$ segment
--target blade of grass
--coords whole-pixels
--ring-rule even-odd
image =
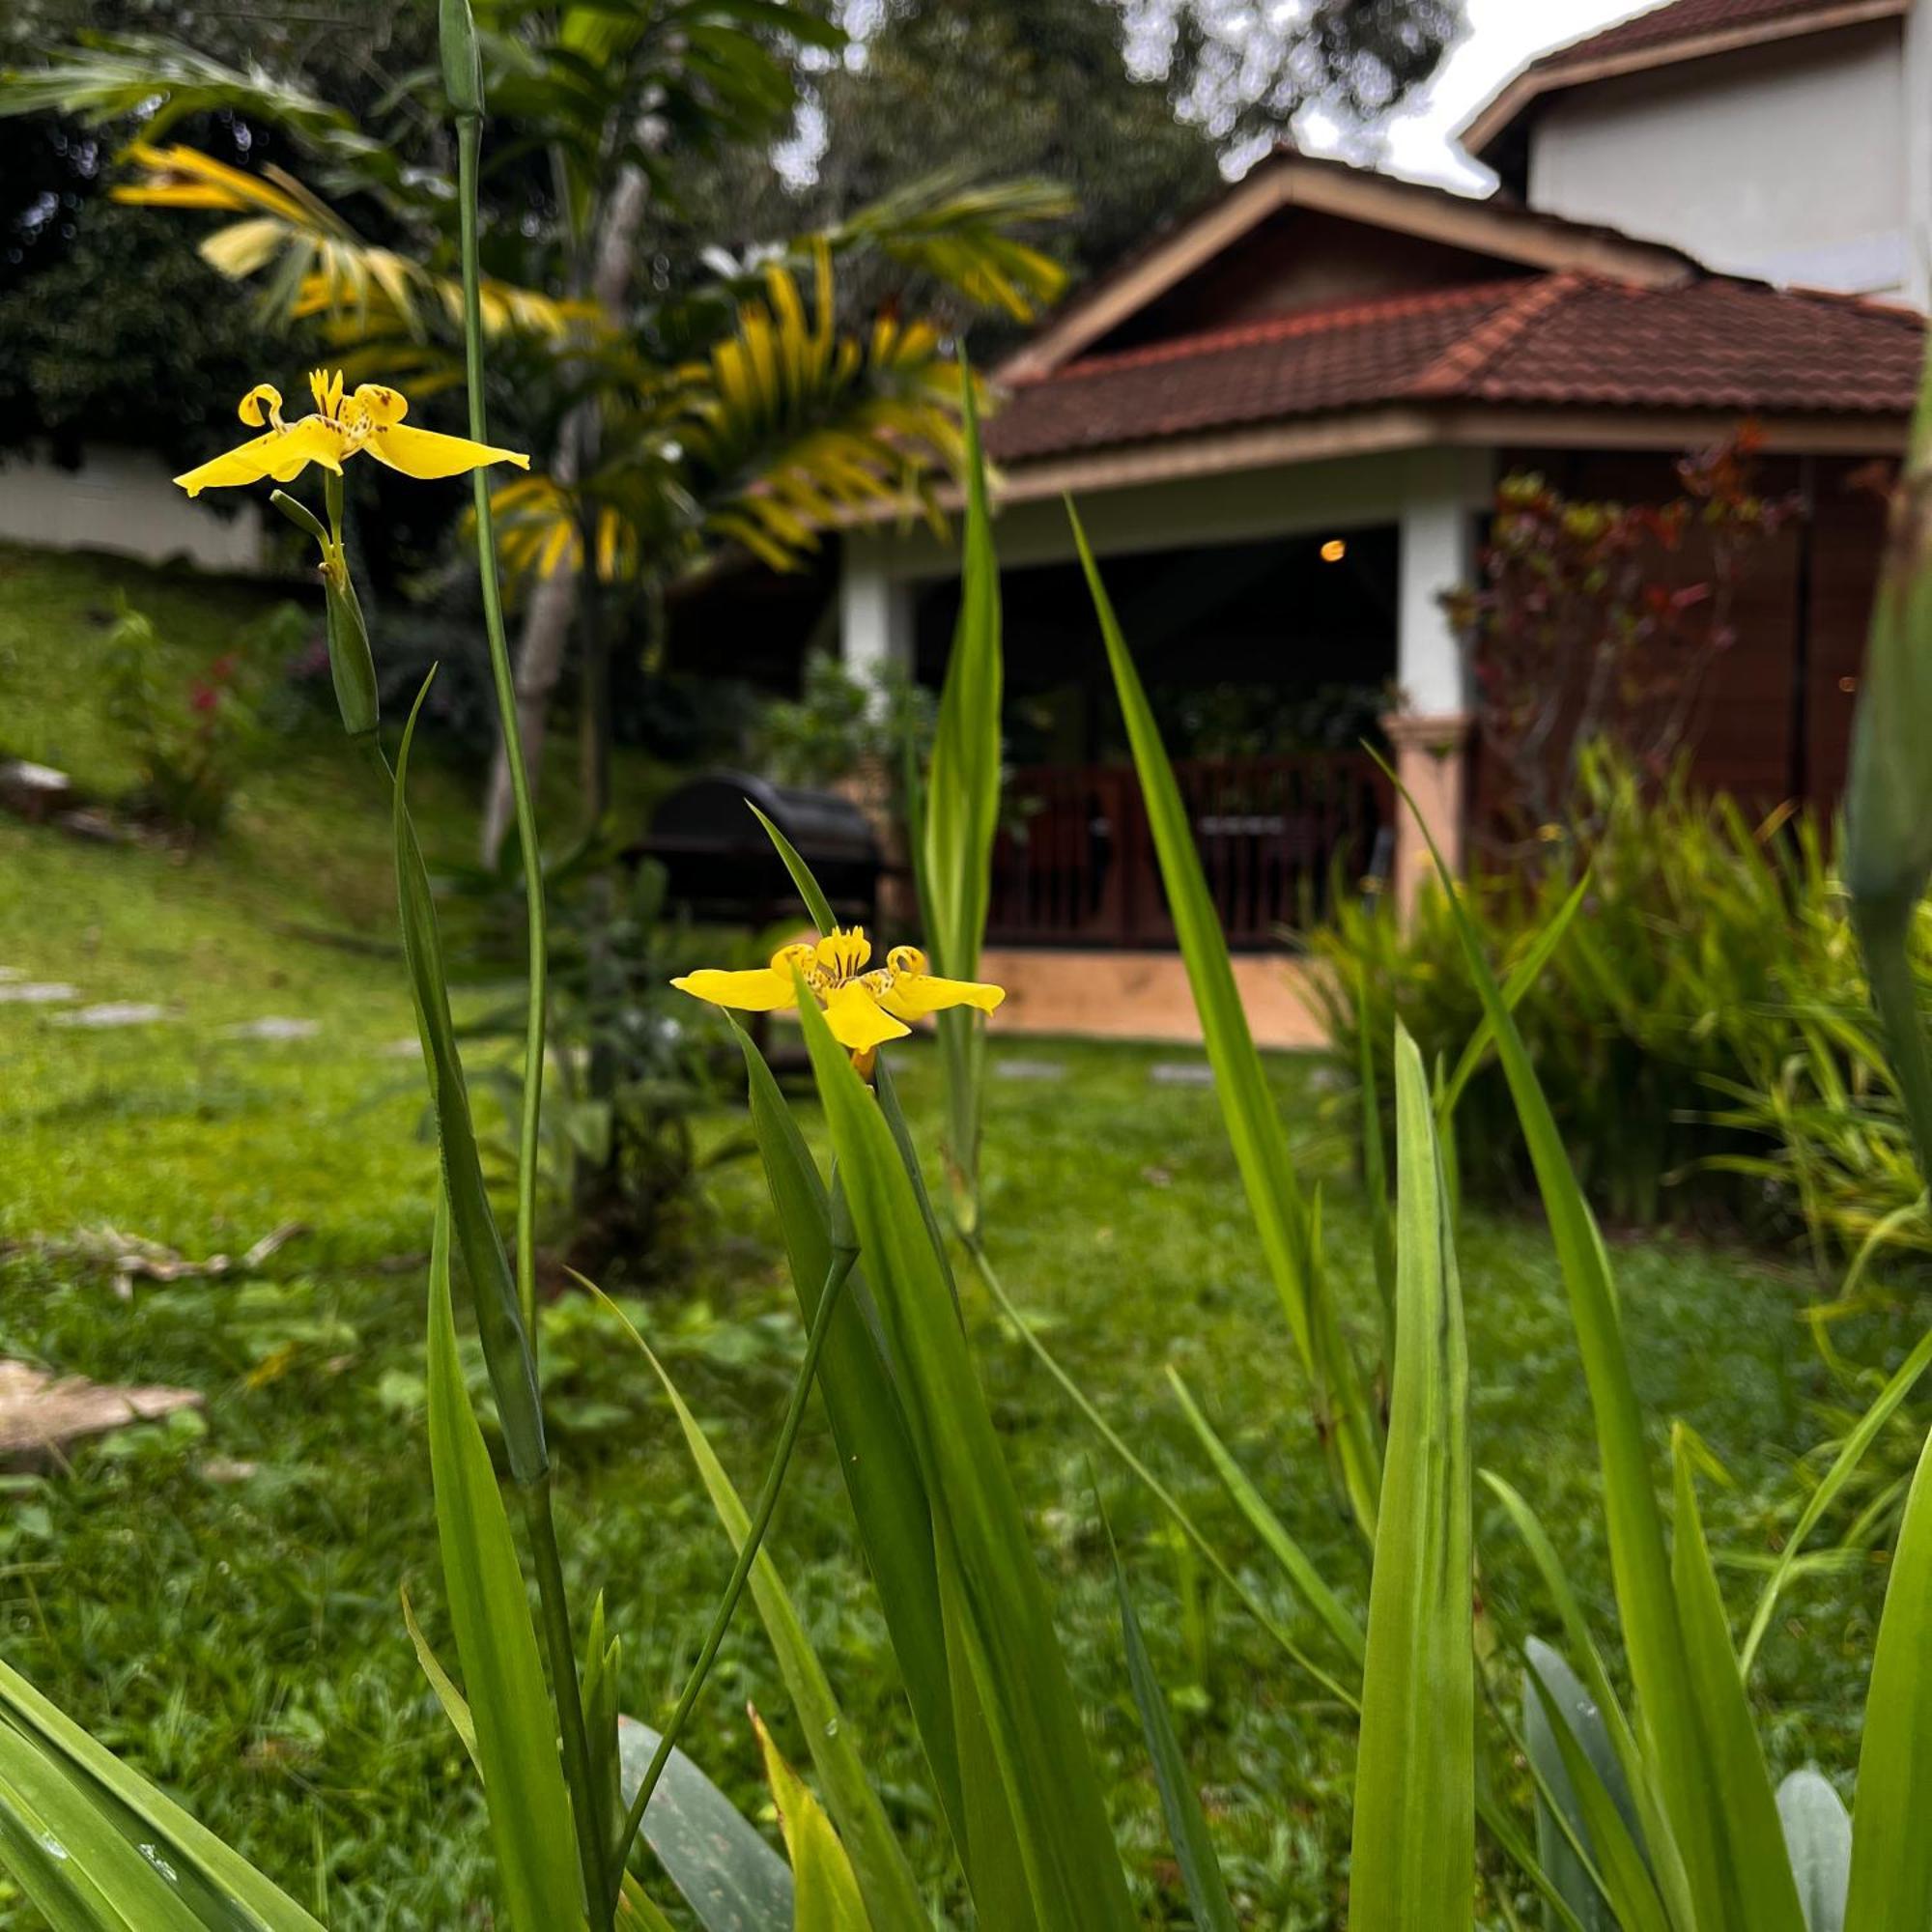
[[[1307,1214],[1281,1121],[1238,995],[1223,935],[1193,839],[1190,820],[1155,722],[1077,513],[1068,501],[1067,512],[1100,628],[1135,761],[1160,868],[1215,1081],[1216,1094],[1273,1282],[1305,1368],[1315,1385],[1319,1427],[1338,1459],[1344,1488],[1363,1534],[1373,1541],[1380,1476],[1379,1435],[1366,1385],[1345,1341],[1322,1275],[1311,1263]]]
[[[1465,1932],[1473,1925],[1475,1762],[1471,1496],[1467,1431],[1467,1365],[1460,1287],[1425,1073],[1413,1041],[1399,1026],[1395,1052],[1398,1158],[1397,1329],[1388,1447],[1372,1578],[1354,1806],[1350,1921],[1354,1932]]]

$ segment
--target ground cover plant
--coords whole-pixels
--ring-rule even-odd
[[[1850,1646],[1869,1689],[1854,1813],[1816,1771],[1773,1785],[1748,1669],[1794,1588],[1811,1589],[1803,1546],[1932,1352],[1919,1344],[1814,1490],[1775,1555],[1741,1652],[1730,1628],[1698,1494],[1717,1459],[1691,1430],[1671,1432],[1674,1508],[1667,1541],[1635,1371],[1633,1305],[1584,1203],[1512,1011],[1459,900],[1448,900],[1483,1016],[1455,1069],[1432,1073],[1407,1035],[1396,1033],[1392,1148],[1376,1145],[1362,1215],[1369,1264],[1345,1277],[1321,1193],[1296,1162],[1273,1079],[1251,1044],[1172,774],[1126,640],[1086,559],[1215,1080],[1214,1105],[1287,1333],[1269,1351],[1276,1386],[1235,1420],[1298,1451],[1293,1492],[1325,1499],[1333,1545],[1317,1554],[1259,1496],[1239,1453],[1249,1445],[1185,1375],[1171,1378],[1176,1406],[1246,1528],[1209,1536],[1025,1317],[1036,1254],[995,1199],[984,1139],[988,1088],[983,1012],[999,990],[976,982],[997,805],[1001,655],[997,567],[976,453],[970,375],[959,391],[969,455],[962,609],[929,769],[911,786],[910,842],[932,957],[838,930],[810,874],[780,839],[817,942],[781,949],[766,970],[696,971],[678,982],[702,1001],[797,1014],[819,1108],[797,1109],[745,1039],[751,1121],[805,1341],[748,1508],[711,1449],[701,1416],[680,1399],[688,1366],[632,1334],[673,1411],[704,1510],[738,1548],[694,1656],[672,1658],[661,1728],[626,1719],[640,1679],[626,1634],[658,1579],[607,1569],[595,1534],[564,1509],[572,1416],[541,1365],[571,1361],[572,1324],[594,1324],[606,1373],[628,1313],[598,1294],[546,1314],[536,1294],[546,951],[535,806],[516,753],[516,716],[482,469],[504,453],[489,444],[475,207],[482,99],[474,39],[460,0],[444,8],[444,83],[458,124],[470,435],[404,439],[402,395],[317,374],[316,415],[270,431],[201,483],[288,482],[309,462],[327,470],[322,513],[277,493],[319,548],[347,762],[387,790],[406,982],[429,1082],[440,1157],[426,1213],[428,1311],[419,1382],[441,1616],[400,1618],[462,1761],[479,1772],[488,1861],[475,1876],[504,1924],[526,1928],[668,1923],[671,1889],[705,1926],[921,1924],[935,1889],[904,1800],[842,1708],[773,1550],[764,1547],[815,1385],[838,1459],[848,1545],[862,1552],[923,1770],[923,1832],[951,1848],[941,1886],[980,1925],[1110,1928],[1135,1923],[1146,1888],[1122,1852],[1110,1803],[1122,1762],[1152,1783],[1174,1902],[1198,1926],[1253,1916],[1247,1872],[1225,1857],[1199,1773],[1175,1724],[1186,1682],[1168,1679],[1134,1609],[1143,1567],[1108,1555],[1124,1671],[1103,1675],[1140,1733],[1117,1756],[1097,1748],[1093,1659],[1069,1647],[962,1317],[960,1291],[978,1282],[1132,1480],[1116,1499],[1179,1537],[1182,1636],[1207,1677],[1221,1630],[1201,1605],[1211,1577],[1260,1643],[1253,1685],[1281,1686],[1319,1753],[1352,1740],[1347,1900],[1316,1906],[1362,1930],[1509,1922],[1540,1910],[1555,1925],[1609,1921],[1676,1932],[1920,1923],[1932,1912],[1932,1849],[1916,1831],[1927,1719],[1914,1668],[1932,1561],[1932,1492],[1915,1479],[1875,1633]],[[509,747],[529,925],[526,1042],[512,1239],[504,1239],[479,1152],[440,939],[440,921],[410,801],[413,713],[390,771],[379,741],[369,641],[342,541],[341,460],[366,451],[416,475],[473,471],[481,584],[504,743]],[[0,1669],[0,1852],[15,1883],[57,1926],[316,1923],[296,1896],[8,1668]],[[1554,1245],[1564,1316],[1561,1375],[1587,1390],[1599,1475],[1559,1521],[1562,1546],[1518,1485],[1543,1471],[1505,1439],[1480,1524],[1486,1565],[1479,1628],[1476,1376],[1514,1368],[1521,1339],[1485,1355],[1467,1318],[1480,1246],[1460,1241],[1455,1189],[1441,1151],[1466,1076],[1493,1051],[1507,1077]],[[1909,514],[1881,601],[1871,684],[1881,722],[1861,738],[1849,870],[1903,1085],[1918,1124],[1921,1042],[1888,956],[1932,869],[1908,726],[1911,602],[1925,574]],[[787,1856],[783,1861],[701,1768],[731,1728],[702,1700],[745,1588],[763,1627],[797,1731],[790,1751],[752,1721]],[[907,1021],[938,1014],[939,1186],[929,1181],[893,1061]],[[1071,1534],[1109,1544],[1085,1438],[1063,1423],[1055,1438],[1083,1465]],[[1528,1554],[1506,1622],[1488,1580],[1490,1550],[1512,1528]],[[1606,1562],[1610,1602],[1585,1608],[1571,1569]],[[339,1331],[298,1327],[286,1340],[327,1348]],[[1830,1707],[1856,1726],[1862,1682]],[[266,389],[243,405],[252,427],[275,409]],[[474,1322],[473,1348],[458,1339],[456,1289]],[[1300,1622],[1276,1613],[1267,1591],[1285,1584]],[[319,1856],[309,1889],[334,1917]],[[1560,945],[1582,890],[1550,923]]]

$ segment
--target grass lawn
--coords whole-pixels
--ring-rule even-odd
[[[0,1265],[0,1351],[98,1378],[180,1381],[206,1394],[206,1421],[128,1431],[51,1478],[8,1479],[0,1520],[0,1651],[101,1737],[157,1776],[336,1926],[485,1926],[480,1797],[414,1662],[398,1609],[406,1588],[434,1641],[445,1642],[422,1434],[423,1254],[432,1166],[398,961],[308,937],[320,925],[385,942],[392,929],[383,804],[325,732],[250,777],[227,832],[189,859],[0,823],[0,967],[169,1009],[156,1025],[98,1033],[54,1025],[50,1009],[0,1004],[0,1239],[29,1245]],[[997,1039],[986,1155],[989,1241],[1010,1288],[1094,1399],[1233,1549],[1283,1620],[1318,1654],[1323,1640],[1242,1535],[1176,1417],[1161,1371],[1176,1363],[1266,1495],[1348,1597],[1361,1601],[1364,1564],[1323,1479],[1306,1401],[1208,1089],[1165,1076],[1176,1051]],[[1045,1376],[969,1290],[969,1319],[1150,1924],[1185,1923],[1123,1675],[1091,1482],[1098,1473],[1246,1923],[1273,1929],[1338,1922],[1352,1727],[1278,1659],[1071,1415]],[[580,1588],[607,1590],[638,1716],[661,1719],[700,1639],[729,1557],[646,1372],[584,1301],[565,1300],[546,1318],[564,1540]],[[1737,1556],[1733,1608],[1745,1607],[1791,1489],[1788,1446],[1816,1440],[1826,1383],[1799,1315],[1808,1284],[1778,1262],[1669,1237],[1620,1246],[1615,1257],[1631,1343],[1653,1413],[1690,1420],[1736,1483],[1706,1486],[1714,1541]],[[1462,1234],[1479,1459],[1525,1490],[1601,1607],[1605,1574],[1586,1401],[1548,1240],[1532,1219],[1470,1211]],[[745,1491],[755,1487],[802,1345],[758,1174],[742,1161],[716,1170],[692,1255],[639,1313]],[[810,1419],[772,1546],[936,1905],[964,1918],[821,1421]],[[0,553],[0,751],[67,757],[103,786],[116,777],[115,746],[85,715],[89,616],[108,577],[175,609],[189,648],[209,651],[249,596]],[[1765,1650],[1766,1732],[1779,1772],[1809,1759],[1848,1776],[1883,1571],[1867,1564],[1803,1581]],[[695,1753],[743,1802],[759,1792],[744,1704],[753,1700],[796,1758],[804,1751],[748,1605],[702,1705]],[[306,1228],[255,1276],[137,1288],[124,1303],[99,1269],[32,1245],[104,1223],[199,1254],[237,1251],[287,1220]],[[1318,1178],[1337,1277],[1371,1281],[1367,1230],[1307,1064],[1282,1060],[1276,1081]],[[1486,1606],[1503,1633],[1551,1622],[1495,1511],[1479,1504]],[[476,775],[426,764],[420,812],[431,846],[459,851]],[[898,1062],[915,1127],[936,1122],[936,1065],[919,1045]],[[314,1037],[264,1042],[228,1032],[269,1014],[317,1020]],[[35,1923],[0,1884],[0,1926]]]

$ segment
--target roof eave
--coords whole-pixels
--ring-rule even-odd
[[[1540,57],[1516,74],[1453,137],[1467,154],[1481,161],[1524,112],[1541,99],[1575,87],[1692,60],[1904,15],[1912,0],[1838,0],[1833,4],[1777,20],[1748,23],[1605,55],[1594,61],[1571,61],[1563,50]]]
[[[1276,211],[1293,207],[1357,219],[1542,270],[1577,270],[1659,287],[1700,271],[1694,258],[1671,244],[1635,240],[1608,229],[1577,223],[1335,162],[1282,153],[1265,160],[1218,201],[1167,237],[1164,242],[1103,278],[1044,326],[994,371],[995,380],[1009,384],[1048,375],[1239,240]]]
[[[1637,409],[1584,405],[1459,404],[1391,405],[1052,454],[993,466],[991,480],[995,506],[1042,500],[1068,494],[1087,495],[1283,466],[1435,447],[1590,448],[1676,454],[1723,440],[1747,415],[1760,432],[1763,453],[1872,458],[1904,455],[1909,422],[1904,412],[1760,412],[1712,409]],[[924,516],[924,504],[881,499],[839,520],[846,529],[873,529]],[[962,506],[959,489],[949,483],[936,492],[937,507],[952,514]]]

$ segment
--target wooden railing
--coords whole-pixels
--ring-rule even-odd
[[[1253,948],[1275,944],[1283,927],[1302,925],[1325,910],[1333,879],[1352,880],[1371,868],[1380,830],[1392,823],[1392,794],[1384,774],[1361,752],[1321,752],[1271,757],[1180,762],[1175,769],[1213,899],[1231,946]],[[1131,765],[1021,768],[1010,776],[1008,821],[995,847],[988,936],[995,943],[1130,947],[1171,947],[1176,941],[1137,777]]]

